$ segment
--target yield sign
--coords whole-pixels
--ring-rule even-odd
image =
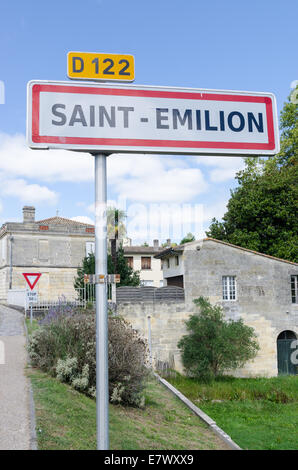
[[[41,273],[22,273],[25,278],[25,279],[31,290],[33,290],[33,289],[37,283],[40,277],[41,277]]]

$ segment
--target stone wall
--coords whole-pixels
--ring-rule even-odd
[[[156,366],[160,363],[168,363],[169,367],[173,368],[180,372],[183,372],[183,367],[179,350],[177,344],[183,335],[186,334],[185,322],[195,310],[193,307],[192,311],[184,302],[178,303],[152,303],[148,302],[130,303],[123,303],[117,304],[117,314],[123,316],[148,341],[150,337],[149,330],[149,322],[148,317],[150,317],[153,365]],[[241,314],[246,325],[253,327],[256,333],[260,348],[257,357],[252,361],[247,362],[244,368],[232,372],[233,375],[241,377],[253,377],[258,376],[267,377],[276,376],[278,372],[277,367],[277,337],[281,331],[290,329],[296,333],[298,338],[298,327],[293,325],[291,321],[285,321],[280,329],[272,326],[272,322],[263,316],[258,314],[253,315]]]
[[[27,288],[28,286],[22,272],[34,272],[36,271],[42,273],[42,274],[34,289],[38,292],[39,298],[41,300],[57,300],[63,296],[68,300],[76,300],[77,294],[73,286],[74,280],[77,274],[77,268],[51,268],[43,267],[36,270],[31,268],[24,271],[24,268],[14,267],[13,272],[12,284],[14,289]]]
[[[182,365],[177,344],[179,340],[185,333],[184,321],[194,312],[193,300],[201,296],[208,297],[212,304],[220,305],[223,309],[226,318],[235,320],[242,318],[247,325],[253,327],[260,346],[260,350],[255,360],[247,363],[244,368],[234,373],[239,376],[276,376],[278,372],[277,365],[277,337],[283,330],[291,330],[298,336],[298,304],[293,304],[291,298],[291,275],[298,275],[297,265],[280,261],[213,241],[209,240],[199,244],[199,251],[195,246],[190,250],[185,250],[181,256],[184,269],[185,303],[122,303],[117,306],[117,312],[129,320],[132,325],[148,339],[148,316],[151,316],[152,344],[153,357],[155,361],[166,361],[174,365],[177,370],[182,371]],[[236,300],[230,301],[224,301],[222,297],[222,276],[236,276],[237,294]]]
[[[149,328],[151,328],[151,338],[153,366],[157,366],[158,363],[163,363],[177,370],[182,371],[182,366],[179,349],[177,348],[177,344],[180,339],[186,332],[184,321],[188,319],[191,312],[186,311],[184,302],[173,303],[155,302],[148,302],[130,303],[117,303],[117,314],[122,316],[132,325],[134,329],[138,330],[147,341],[149,341],[150,335]]]
[[[30,233],[28,229],[28,232],[20,233],[14,233],[12,245],[12,288],[26,288],[27,284],[22,274],[24,272],[39,272],[43,274],[35,287],[41,300],[56,300],[63,295],[69,300],[76,299],[76,292],[73,287],[74,279],[77,274],[77,267],[80,266],[85,255],[86,242],[91,241],[95,238],[87,234],[85,235],[51,233],[46,235],[39,233]],[[10,271],[10,242],[7,247],[7,236],[2,239],[2,251],[3,255],[0,262],[0,300],[5,302],[7,299],[7,292],[9,287]]]

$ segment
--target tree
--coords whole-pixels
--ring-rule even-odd
[[[111,254],[108,254],[107,260],[107,264],[108,274],[120,274],[120,282],[116,287],[125,286],[136,286],[140,285],[140,279],[139,272],[134,270],[128,265],[124,255],[124,250],[121,244],[117,253],[117,272],[115,272],[115,267],[112,258]],[[90,253],[88,256],[83,259],[82,266],[77,269],[77,277],[75,278],[74,285],[75,289],[78,290],[84,288],[84,274],[95,274],[95,257],[94,253]]]
[[[298,261],[298,220],[297,216],[298,194],[298,113],[297,104],[289,102],[284,105],[280,118],[281,136],[281,150],[279,154],[268,159],[251,157],[245,159],[246,168],[235,175],[239,186],[231,192],[231,197],[227,205],[227,210],[221,222],[214,218],[206,234],[211,237],[267,254],[292,261]]]
[[[183,364],[187,373],[191,376],[206,379],[210,379],[222,374],[226,371],[242,367],[249,360],[253,359],[256,355],[259,348],[253,328],[244,324],[242,318],[236,321],[230,320],[225,320],[221,306],[212,306],[207,298],[201,297],[194,300],[195,304],[199,306],[200,310],[198,314],[192,315],[186,322],[186,326],[188,334],[183,336],[179,342],[178,347],[181,351]]]
[[[129,266],[126,259],[125,259],[123,246],[121,244],[118,249],[117,254],[117,273],[113,265],[112,259],[108,260],[109,274],[120,274],[120,283],[116,287],[127,286],[140,286],[140,278],[139,271],[134,271],[132,267]]]
[[[195,236],[190,232],[181,240],[180,245],[190,242],[195,241]]]
[[[79,292],[81,297],[81,290],[79,289],[83,289],[85,285],[84,282],[84,274],[94,274],[95,272],[95,257],[94,253],[91,253],[83,259],[82,266],[77,269],[77,276],[74,281],[74,288]]]
[[[124,222],[126,216],[125,211],[112,207],[108,207],[107,212],[107,225],[108,239],[110,239],[111,245],[111,255],[113,263],[117,271],[117,257],[116,253],[117,249],[117,241],[122,238],[126,236],[126,228]]]
[[[107,227],[108,239],[112,239],[116,238],[121,240],[122,239],[126,237],[126,228],[125,224],[126,214],[124,210],[118,209],[111,206],[107,208]]]

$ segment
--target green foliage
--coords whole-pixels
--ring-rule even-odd
[[[91,252],[88,256],[83,259],[82,266],[77,269],[77,277],[75,278],[74,285],[75,289],[85,288],[84,287],[84,274],[95,274],[95,255]]]
[[[278,155],[279,164],[284,165],[297,165],[298,145],[298,105],[294,103],[293,104],[290,100],[285,103],[280,117],[280,129],[282,130],[281,139],[281,147],[280,152]],[[298,87],[296,87],[296,95],[298,92]]]
[[[70,384],[73,388],[90,396],[95,396],[96,384],[96,353],[95,314],[78,314],[67,316],[57,316],[34,331],[30,337],[28,349],[32,365],[56,377],[61,381]],[[109,393],[111,401],[127,405],[140,407],[144,404],[143,391],[148,371],[146,367],[147,355],[147,344],[125,320],[119,317],[109,317],[108,323],[109,331]]]
[[[190,242],[195,241],[195,236],[191,233],[190,232],[181,240],[180,245]]]
[[[225,321],[221,306],[212,306],[206,298],[201,297],[193,301],[199,306],[200,310],[198,314],[192,315],[186,323],[188,334],[182,337],[177,346],[181,351],[183,364],[188,375],[205,379],[209,379],[222,374],[227,370],[231,370],[242,367],[249,360],[253,359],[256,355],[259,348],[253,329],[244,324],[242,319],[235,321]]]
[[[179,375],[178,377],[168,379],[177,389],[212,418],[242,449],[264,450],[266,449],[293,450],[297,449],[298,435],[297,425],[298,413],[298,376],[283,376],[268,378],[261,377],[257,378],[238,378],[227,376],[217,378],[207,383],[199,380]]]
[[[118,286],[116,287],[127,286],[139,286],[140,284],[140,278],[139,271],[134,271],[132,267],[129,266],[126,259],[125,259],[123,246],[121,244],[117,252],[117,273],[114,274],[120,274],[120,283],[116,285]]]
[[[269,159],[265,159],[252,157],[245,159],[246,167],[236,175],[238,187],[231,191],[231,197],[227,205],[227,210],[221,222],[214,218],[206,234],[208,236],[263,253],[292,261],[298,262],[298,220],[297,216],[298,194],[298,105],[290,102],[285,104],[281,114],[281,150],[279,154]]]
[[[109,253],[107,259],[107,264],[108,274],[120,274],[120,282],[116,287],[125,286],[136,286],[140,285],[140,276],[138,271],[135,271],[128,265],[124,255],[124,250],[121,244],[117,252],[117,273],[115,273],[115,270],[111,255]],[[84,274],[95,274],[95,255],[92,253],[83,259],[82,267],[77,268],[77,277],[75,278],[74,285],[75,289],[84,288]]]

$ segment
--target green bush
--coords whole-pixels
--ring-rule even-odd
[[[208,380],[220,375],[227,371],[242,367],[249,360],[253,359],[256,355],[259,348],[253,328],[244,324],[242,318],[236,321],[230,320],[225,320],[221,306],[212,306],[206,298],[201,297],[194,300],[195,304],[199,306],[200,310],[198,314],[192,315],[186,323],[188,334],[182,337],[177,346],[181,351],[183,364],[188,375]]]
[[[55,376],[62,381],[68,383],[76,389],[90,396],[95,396],[96,386],[96,351],[95,328],[95,314],[78,314],[72,315],[57,315],[49,322],[45,321],[40,327],[34,331],[29,339],[29,353],[32,365]],[[142,395],[148,370],[146,366],[147,356],[147,346],[145,342],[139,335],[125,320],[119,317],[109,317],[108,323],[109,333],[109,389],[110,401],[125,405],[142,406],[144,401]]]

